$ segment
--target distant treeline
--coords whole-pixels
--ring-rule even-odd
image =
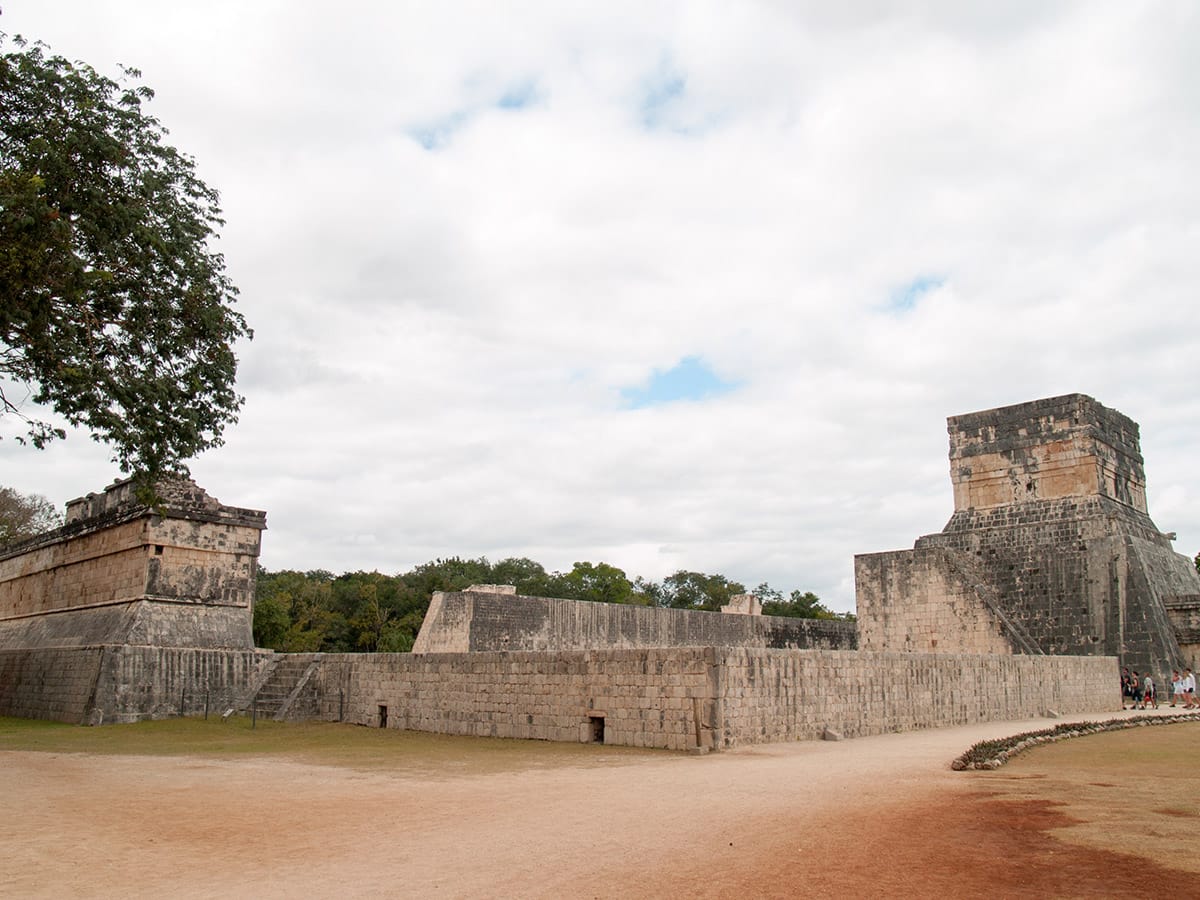
[[[519,594],[635,605],[717,611],[734,595],[748,593],[743,585],[721,576],[681,570],[657,583],[638,577],[631,581],[622,570],[605,563],[577,562],[569,572],[547,572],[541,564],[525,558],[511,558],[492,563],[485,558],[467,560],[454,558],[429,562],[396,576],[361,571],[336,576],[326,571],[259,571],[253,625],[256,646],[291,652],[409,652],[435,591],[457,591],[474,584],[515,584]],[[752,591],[763,603],[763,614],[807,618],[853,620],[853,613],[833,613],[811,592],[792,591],[787,597],[764,582]]]

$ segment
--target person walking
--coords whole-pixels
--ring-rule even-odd
[[[1196,679],[1192,670],[1189,666],[1184,672],[1183,688],[1184,706],[1183,708],[1189,710],[1197,708],[1196,685]]]
[[[1183,688],[1182,681],[1182,676],[1177,669],[1172,671],[1172,691],[1170,707],[1173,708],[1182,703]]]

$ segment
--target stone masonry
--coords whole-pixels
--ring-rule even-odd
[[[1200,594],[1184,594],[1166,598],[1165,602],[1168,615],[1178,640],[1184,664],[1200,673]]]
[[[475,586],[463,592],[435,592],[412,652],[549,651],[711,646],[744,646],[768,648],[853,649],[856,645],[856,629],[852,622],[634,606],[518,595],[512,587],[500,592],[493,586]],[[752,606],[744,601],[738,607],[749,613]]]
[[[948,425],[955,512],[941,533],[918,538],[912,550],[860,555],[855,560],[860,644],[863,649],[942,653],[1093,654],[1119,657],[1121,663],[1162,680],[1183,658],[1171,615],[1183,626],[1200,591],[1200,576],[1149,518],[1138,427],[1132,420],[1084,395],[1074,394],[949,418]]]
[[[1029,718],[1059,712],[1095,712],[1118,708],[1120,701],[1115,660],[1101,657],[1042,657],[959,654],[874,653],[838,650],[782,650],[729,647],[685,647],[582,651],[311,655],[306,691],[290,716],[450,734],[607,743],[681,750],[719,750],[747,744],[820,738],[828,728],[850,737],[1002,719]]]
[[[128,720],[165,714],[165,709],[201,708],[205,697],[211,702],[228,702],[247,689],[268,653],[254,650],[251,629],[257,560],[265,513],[224,506],[188,480],[160,483],[158,504],[152,508],[138,501],[131,481],[117,482],[106,490],[68,503],[65,525],[0,553],[0,713],[53,718],[67,721]]]
[[[159,508],[140,505],[127,482],[70,504],[67,525],[0,556],[0,713],[96,724],[245,707],[252,701],[280,718],[335,720],[453,734],[611,743],[682,750],[717,750],[749,743],[816,738],[830,730],[849,736],[1043,714],[1099,711],[1117,707],[1116,660],[1111,656],[1012,655],[1013,634],[1027,635],[1020,621],[998,628],[998,592],[981,599],[979,574],[941,544],[929,551],[954,561],[920,600],[897,610],[916,617],[913,634],[924,634],[922,619],[945,614],[945,599],[953,595],[959,630],[935,652],[858,651],[854,623],[767,617],[744,599],[722,614],[519,596],[512,587],[485,585],[435,595],[413,654],[278,654],[251,647],[253,585],[264,514],[221,505],[190,482],[166,486]],[[903,623],[891,619],[877,634],[898,634]],[[897,585],[906,570],[881,573]]]

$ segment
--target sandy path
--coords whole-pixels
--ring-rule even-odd
[[[748,748],[706,757],[607,755],[601,747],[585,764],[474,775],[462,769],[436,777],[404,771],[370,772],[265,759],[145,758],[17,752],[0,752],[0,839],[3,849],[0,895],[25,897],[438,896],[444,897],[785,896],[837,896],[863,884],[886,885],[891,895],[930,896],[938,878],[927,861],[923,871],[908,872],[901,852],[934,851],[965,811],[988,799],[987,773],[953,773],[949,761],[975,741],[1048,726],[1047,719],[888,735],[841,742],[809,742]]]

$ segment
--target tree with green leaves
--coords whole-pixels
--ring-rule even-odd
[[[55,528],[62,524],[62,517],[52,502],[43,496],[35,494],[26,495],[8,487],[0,487],[0,547],[4,547],[30,538]]]
[[[606,563],[595,564],[586,561],[574,563],[571,571],[559,577],[554,584],[559,591],[552,595],[569,599],[622,604],[647,605],[647,599],[635,592],[634,585],[628,578],[623,570]]]
[[[842,614],[836,613],[826,607],[817,595],[810,591],[802,592],[794,589],[785,600],[781,592],[771,589],[768,585],[762,584],[754,592],[762,602],[762,611],[764,615],[785,617],[853,621],[855,617],[850,613]]]
[[[732,595],[746,592],[743,586],[722,576],[680,570],[660,583],[638,577],[631,581],[623,570],[606,563],[576,562],[569,572],[547,572],[541,564],[526,558],[511,558],[492,563],[485,558],[471,559],[452,557],[422,564],[405,573],[391,576],[375,572],[353,572],[334,577],[330,572],[259,571],[254,616],[255,645],[290,652],[406,652],[411,650],[435,591],[461,591],[473,584],[510,584],[523,595],[636,605],[715,610],[728,603]],[[852,620],[854,615],[831,613],[812,592],[793,591],[789,599],[763,583],[753,592],[764,601],[764,612],[769,615]]]
[[[745,593],[745,588],[741,583],[733,582],[719,574],[709,575],[704,573],[681,570],[663,579],[658,597],[660,605],[676,608],[719,611],[721,607],[728,604],[733,595]]]
[[[252,336],[244,319],[233,307],[237,291],[225,273],[224,259],[209,246],[222,224],[217,193],[197,177],[193,160],[165,142],[167,130],[142,107],[154,95],[134,69],[122,69],[120,84],[87,65],[47,53],[48,47],[0,34],[0,326],[0,413],[21,419],[28,434],[17,439],[40,448],[66,431],[44,418],[46,408],[110,446],[121,470],[147,476],[186,469],[186,460],[221,443],[224,427],[235,421],[243,400],[234,390],[237,340]]]

